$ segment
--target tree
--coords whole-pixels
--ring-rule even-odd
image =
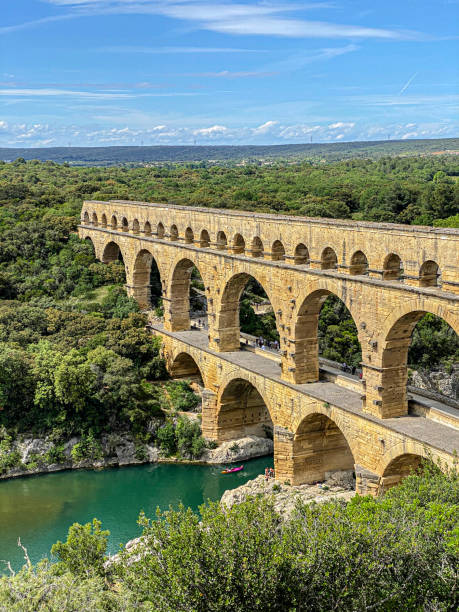
[[[87,523],[83,525],[75,523],[69,528],[66,542],[58,541],[51,547],[51,553],[58,558],[57,570],[61,573],[68,571],[75,575],[83,577],[89,577],[97,575],[103,575],[103,563],[104,563],[109,531],[101,529],[101,522],[94,518],[92,523]]]

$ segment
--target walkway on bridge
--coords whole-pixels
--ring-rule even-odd
[[[418,416],[412,415],[394,418],[381,419],[362,410],[362,401],[360,393],[332,382],[322,381],[304,384],[293,384],[281,379],[280,372],[280,361],[251,352],[242,350],[233,352],[215,352],[209,349],[207,333],[200,330],[193,330],[178,332],[170,332],[165,330],[162,324],[151,325],[152,330],[173,338],[211,355],[215,358],[233,364],[249,373],[253,373],[274,381],[279,384],[328,404],[335,406],[346,412],[356,415],[365,420],[403,435],[415,441],[448,453],[459,452],[459,429]],[[431,406],[439,410],[444,410],[446,414],[450,414],[453,409],[434,400],[427,400],[419,396],[418,400],[428,401]],[[343,375],[340,371],[336,370],[336,374]]]

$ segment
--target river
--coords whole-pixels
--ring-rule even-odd
[[[244,470],[236,474],[221,475],[221,467],[178,464],[152,464],[102,470],[76,470],[0,481],[0,560],[9,560],[15,570],[20,568],[24,562],[22,551],[17,546],[18,536],[27,549],[33,563],[49,554],[52,545],[57,539],[65,540],[68,528],[74,522],[85,523],[95,517],[102,521],[103,528],[110,530],[109,553],[117,552],[120,544],[140,535],[140,528],[136,523],[140,510],[144,510],[147,516],[153,517],[157,506],[164,510],[171,505],[175,507],[181,502],[195,510],[204,500],[218,500],[225,490],[237,487],[264,471],[264,467],[272,464],[272,458],[264,457],[244,462]],[[5,564],[0,561],[0,573],[5,572]]]

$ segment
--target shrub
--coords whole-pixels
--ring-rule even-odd
[[[58,541],[51,547],[51,553],[58,558],[57,569],[59,572],[69,571],[74,574],[84,577],[103,574],[103,566],[107,543],[110,532],[101,530],[101,522],[94,518],[92,523],[87,523],[83,525],[75,523],[69,528],[66,542]]]
[[[71,455],[73,460],[77,462],[84,460],[89,460],[93,461],[101,459],[103,457],[102,448],[99,441],[96,440],[92,432],[91,431],[88,435],[83,435],[80,441],[72,447]]]

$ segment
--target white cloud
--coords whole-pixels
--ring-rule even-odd
[[[332,130],[349,128],[350,129],[354,127],[356,123],[350,122],[337,122],[332,124],[331,123],[328,127]]]
[[[156,123],[145,117],[145,127],[133,127],[125,123],[127,117],[121,118],[119,124],[105,127],[107,117],[100,117],[101,125],[86,126],[49,124],[36,122],[29,124],[0,121],[0,146],[61,146],[65,146],[70,142],[75,146],[132,145],[139,145],[142,141],[146,145],[162,144],[167,145],[180,145],[193,144],[197,137],[200,144],[210,143],[215,144],[271,144],[337,142],[344,140],[365,140],[386,139],[389,133],[392,139],[427,138],[455,136],[459,129],[459,125],[448,122],[417,124],[416,130],[407,128],[405,123],[387,125],[365,125],[349,122],[345,123],[355,127],[338,129],[331,127],[345,122],[341,121],[311,124],[287,124],[280,121],[269,120],[258,126],[244,125],[191,125],[187,126],[164,123]]]
[[[335,5],[325,2],[294,4],[280,0],[277,4],[264,2],[247,3],[210,1],[164,0],[41,0],[47,3],[66,9],[69,13],[44,18],[19,24],[0,27],[0,33],[6,33],[63,19],[71,19],[79,17],[89,17],[94,15],[127,14],[160,15],[171,18],[195,23],[199,28],[221,33],[241,35],[265,35],[298,38],[369,38],[388,40],[401,39],[423,39],[418,33],[384,28],[332,23],[321,21],[311,21],[298,18],[287,18],[286,14],[294,12],[331,8]]]
[[[210,136],[218,134],[220,135],[226,133],[229,129],[224,126],[218,125],[214,125],[214,126],[207,128],[203,128],[196,130],[193,131],[193,134],[196,135],[206,136]]]
[[[0,88],[0,96],[16,98],[27,97],[68,97],[92,100],[117,100],[151,97],[176,97],[205,95],[204,93],[194,92],[141,93],[134,92],[132,93],[125,93],[121,92],[117,93],[68,90],[55,88],[25,88],[21,89],[17,88]]]
[[[257,127],[252,130],[254,134],[265,134],[271,131],[278,123],[277,121],[268,121],[263,124]]]

